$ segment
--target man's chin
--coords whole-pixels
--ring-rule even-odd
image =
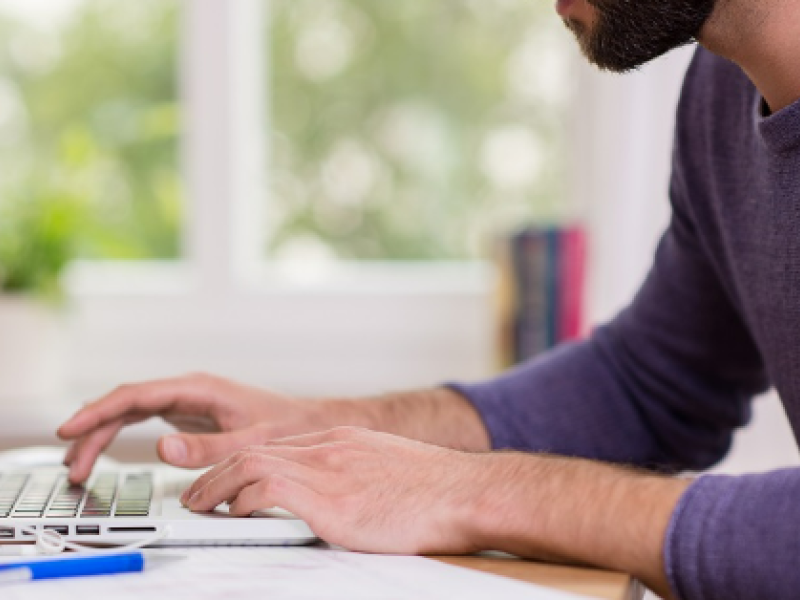
[[[617,73],[624,73],[633,71],[676,48],[692,42],[698,37],[702,38],[704,31],[708,25],[716,4],[715,0],[637,0],[637,10],[632,12],[628,1],[621,0],[561,0],[564,4],[562,18],[567,28],[573,32],[586,59],[601,70]]]
[[[588,62],[601,70],[614,73],[625,73],[637,69],[642,64],[633,64],[628,61],[620,61],[618,56],[612,57],[608,56],[601,49],[603,44],[592,33],[587,25],[578,19],[572,18],[563,19],[566,26],[574,35],[581,51],[581,52]]]
[[[603,71],[619,74],[623,74],[635,71],[652,61],[664,55],[682,44],[665,48],[655,49],[648,53],[619,49],[614,50],[611,44],[607,43],[601,38],[593,34],[583,22],[573,19],[564,19],[565,24],[575,36],[583,55],[589,63]]]

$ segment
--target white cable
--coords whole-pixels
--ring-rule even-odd
[[[170,527],[166,526],[162,531],[155,535],[133,543],[106,548],[98,548],[68,541],[57,531],[50,529],[36,529],[32,527],[20,526],[19,531],[35,536],[36,546],[12,546],[5,548],[0,548],[0,556],[56,555],[68,549],[78,552],[99,554],[109,552],[117,552],[139,549],[168,538],[171,532]]]

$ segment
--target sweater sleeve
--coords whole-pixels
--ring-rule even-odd
[[[657,250],[654,266],[632,304],[612,322],[597,329],[589,340],[561,346],[489,382],[449,385],[472,402],[484,420],[495,448],[555,453],[668,470],[698,470],[712,465],[728,452],[733,430],[749,420],[751,398],[769,387],[764,366],[752,338],[694,234],[691,222],[678,203],[680,173],[673,178],[673,219]]]
[[[742,476],[704,476],[695,481],[685,493],[672,517],[665,543],[665,568],[673,590],[682,600],[718,600],[755,599],[788,600],[797,598],[800,587],[800,570],[797,565],[800,548],[800,507],[796,499],[800,497],[800,467],[762,474]]]
[[[691,136],[702,136],[687,118],[680,117],[671,184],[672,221],[660,243],[651,272],[629,307],[583,342],[567,345],[526,363],[490,382],[451,386],[469,399],[481,414],[496,448],[542,451],[671,470],[701,470],[719,460],[729,449],[733,430],[749,421],[751,397],[767,389],[769,382],[763,359],[739,304],[737,293],[726,274],[723,254],[712,249],[716,235],[713,224],[699,227],[698,210],[713,210],[704,204],[701,164],[681,151],[682,139],[688,144]],[[800,573],[795,564],[800,548],[800,535],[794,530],[800,522],[800,467],[758,475],[700,477],[686,490],[671,518],[664,545],[665,569],[675,595],[683,600],[766,598],[780,600],[799,597]]]
[[[673,218],[657,249],[653,267],[631,305],[610,323],[598,328],[588,340],[557,348],[493,380],[475,384],[456,383],[448,385],[471,401],[483,418],[495,448],[548,452],[669,470],[699,470],[714,464],[728,452],[734,429],[749,422],[751,397],[769,388],[764,362],[736,303],[736,296],[727,286],[697,230],[688,198],[678,135],[670,191]]]

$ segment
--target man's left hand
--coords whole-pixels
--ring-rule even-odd
[[[287,438],[241,450],[199,478],[181,499],[193,511],[209,511],[227,501],[232,515],[245,516],[263,508],[281,507],[304,519],[316,534],[328,542],[356,551],[393,554],[465,554],[483,550],[500,550],[527,557],[576,562],[631,573],[665,598],[670,594],[663,561],[663,548],[667,527],[678,500],[691,482],[641,472],[587,460],[517,453],[466,453],[363,429],[344,427],[324,432]]]
[[[494,455],[461,452],[430,445],[387,434],[351,427],[343,427],[324,432],[287,438],[241,450],[200,477],[181,499],[193,511],[208,512],[227,500],[232,515],[247,516],[258,510],[277,506],[288,510],[306,521],[315,533],[328,542],[353,550],[383,553],[423,554],[460,554],[478,551],[471,512],[476,500],[476,492],[487,484],[492,471],[487,463]]]

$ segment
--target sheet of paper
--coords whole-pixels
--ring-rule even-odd
[[[220,547],[164,550],[166,554],[187,556],[184,560],[144,573],[100,577],[33,582],[0,586],[2,600],[85,600],[93,598],[112,598],[116,600],[140,600],[150,598],[169,598],[175,600],[426,600],[440,599],[481,600],[500,598],[506,600],[576,600],[580,597],[492,575],[457,567],[418,557],[381,556],[360,554],[325,548],[263,548]]]

